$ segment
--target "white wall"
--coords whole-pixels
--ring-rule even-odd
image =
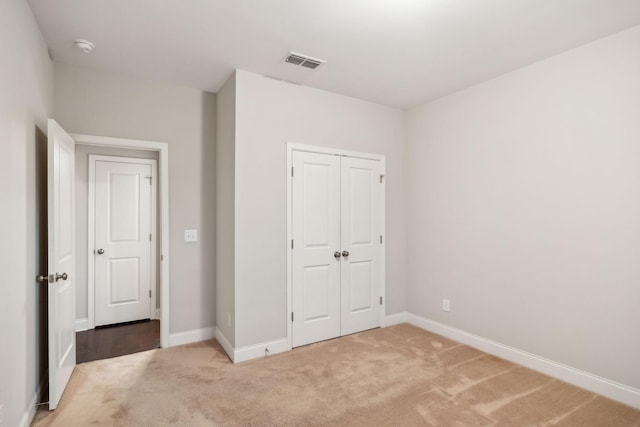
[[[640,26],[573,50],[414,109],[408,113],[407,167],[408,171],[408,308],[411,312],[639,389],[640,385]],[[451,313],[441,311],[441,298],[451,299]]]
[[[171,313],[170,333],[174,333],[210,327],[215,324],[215,179],[215,95],[191,89],[171,86],[103,71],[55,64],[55,117],[67,132],[104,136],[167,142],[169,146],[170,283]],[[184,243],[184,229],[198,228],[200,240],[196,243]]]
[[[48,56],[46,47],[27,2],[20,0],[0,1],[0,161],[0,243],[0,266],[3,276],[0,287],[0,405],[4,426],[28,425],[33,411],[39,383],[46,371],[46,358],[39,357],[46,352],[43,333],[46,329],[43,307],[46,285],[36,284],[35,277],[40,273],[39,264],[45,260],[39,251],[38,238],[43,230],[40,222],[43,218],[41,200],[35,196],[41,188],[37,182],[36,155],[41,156],[44,141],[36,138],[36,126],[46,132],[46,120],[53,115],[53,66]]]
[[[85,319],[88,315],[88,259],[89,255],[88,242],[88,219],[89,163],[89,154],[130,157],[158,160],[159,156],[157,151],[137,150],[109,147],[83,145],[77,144],[75,151],[75,214],[76,225],[75,229],[76,251],[76,319]],[[158,279],[154,285],[156,298],[156,308],[160,307],[159,283],[160,271],[160,262],[156,264],[156,275]],[[158,218],[157,223],[157,229],[153,232],[156,237],[160,235],[160,207],[159,204],[156,208]],[[160,239],[156,238],[156,253],[160,255]]]
[[[287,302],[286,297],[286,176],[286,143],[292,142],[386,155],[386,189],[387,199],[386,222],[386,301],[387,313],[406,310],[406,285],[404,143],[405,139],[403,113],[399,110],[319,90],[275,80],[244,71],[236,71],[237,98],[236,102],[235,243],[236,269],[235,273],[236,347],[245,346],[286,337]]]
[[[236,81],[234,72],[217,94],[217,111],[216,168],[216,317],[216,324],[231,346],[235,346],[235,230],[235,143],[236,121]]]

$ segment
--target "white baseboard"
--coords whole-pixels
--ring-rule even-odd
[[[391,326],[403,323],[407,323],[407,319],[408,313],[406,312],[402,312],[393,314],[386,316],[385,321],[386,321],[385,326]]]
[[[238,363],[262,357],[265,357],[266,353],[265,349],[268,349],[268,355],[272,355],[283,352],[288,351],[287,340],[286,338],[270,341],[253,345],[236,348],[234,351],[234,355],[233,359],[234,363]]]
[[[29,427],[34,419],[36,411],[36,405],[39,399],[38,392],[36,392],[33,397],[26,411],[20,421],[18,425],[20,427]]]
[[[636,408],[640,408],[640,390],[554,361],[471,333],[419,316],[410,313],[406,313],[407,322],[413,325],[478,349],[485,352],[521,365],[553,377]]]
[[[265,349],[268,349],[268,355],[272,355],[290,350],[288,347],[286,338],[260,343],[252,345],[235,348],[231,345],[220,329],[216,327],[216,338],[234,364],[259,358],[265,357],[266,353]]]
[[[76,319],[75,322],[75,332],[84,331],[88,330],[88,318],[82,318],[80,319]]]
[[[169,347],[177,346],[197,342],[208,340],[214,338],[215,334],[214,327],[208,327],[204,328],[181,332],[177,333],[173,333],[169,335]]]
[[[218,342],[219,342],[227,354],[232,361],[234,360],[234,349],[226,337],[220,329],[216,327],[215,332],[215,337]]]

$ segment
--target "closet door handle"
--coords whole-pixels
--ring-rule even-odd
[[[342,250],[342,256],[344,257],[348,257],[349,255],[349,251],[344,250],[343,252]]]
[[[338,251],[335,251],[334,253],[334,257],[337,259],[339,259],[341,255],[342,254]]]

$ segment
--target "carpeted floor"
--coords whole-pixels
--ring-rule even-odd
[[[406,426],[421,425],[444,426],[640,426],[640,411],[406,324],[369,331],[304,347],[263,359],[233,365],[216,341],[151,351],[78,365],[58,408],[55,412],[39,411],[34,426],[280,426],[338,425],[359,426]]]

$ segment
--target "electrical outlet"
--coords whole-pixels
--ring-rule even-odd
[[[446,312],[449,312],[450,310],[450,303],[449,299],[443,299],[442,302],[442,310]]]
[[[193,242],[197,242],[198,240],[198,233],[196,229],[191,229],[189,230],[184,230],[184,242],[188,243]]]

